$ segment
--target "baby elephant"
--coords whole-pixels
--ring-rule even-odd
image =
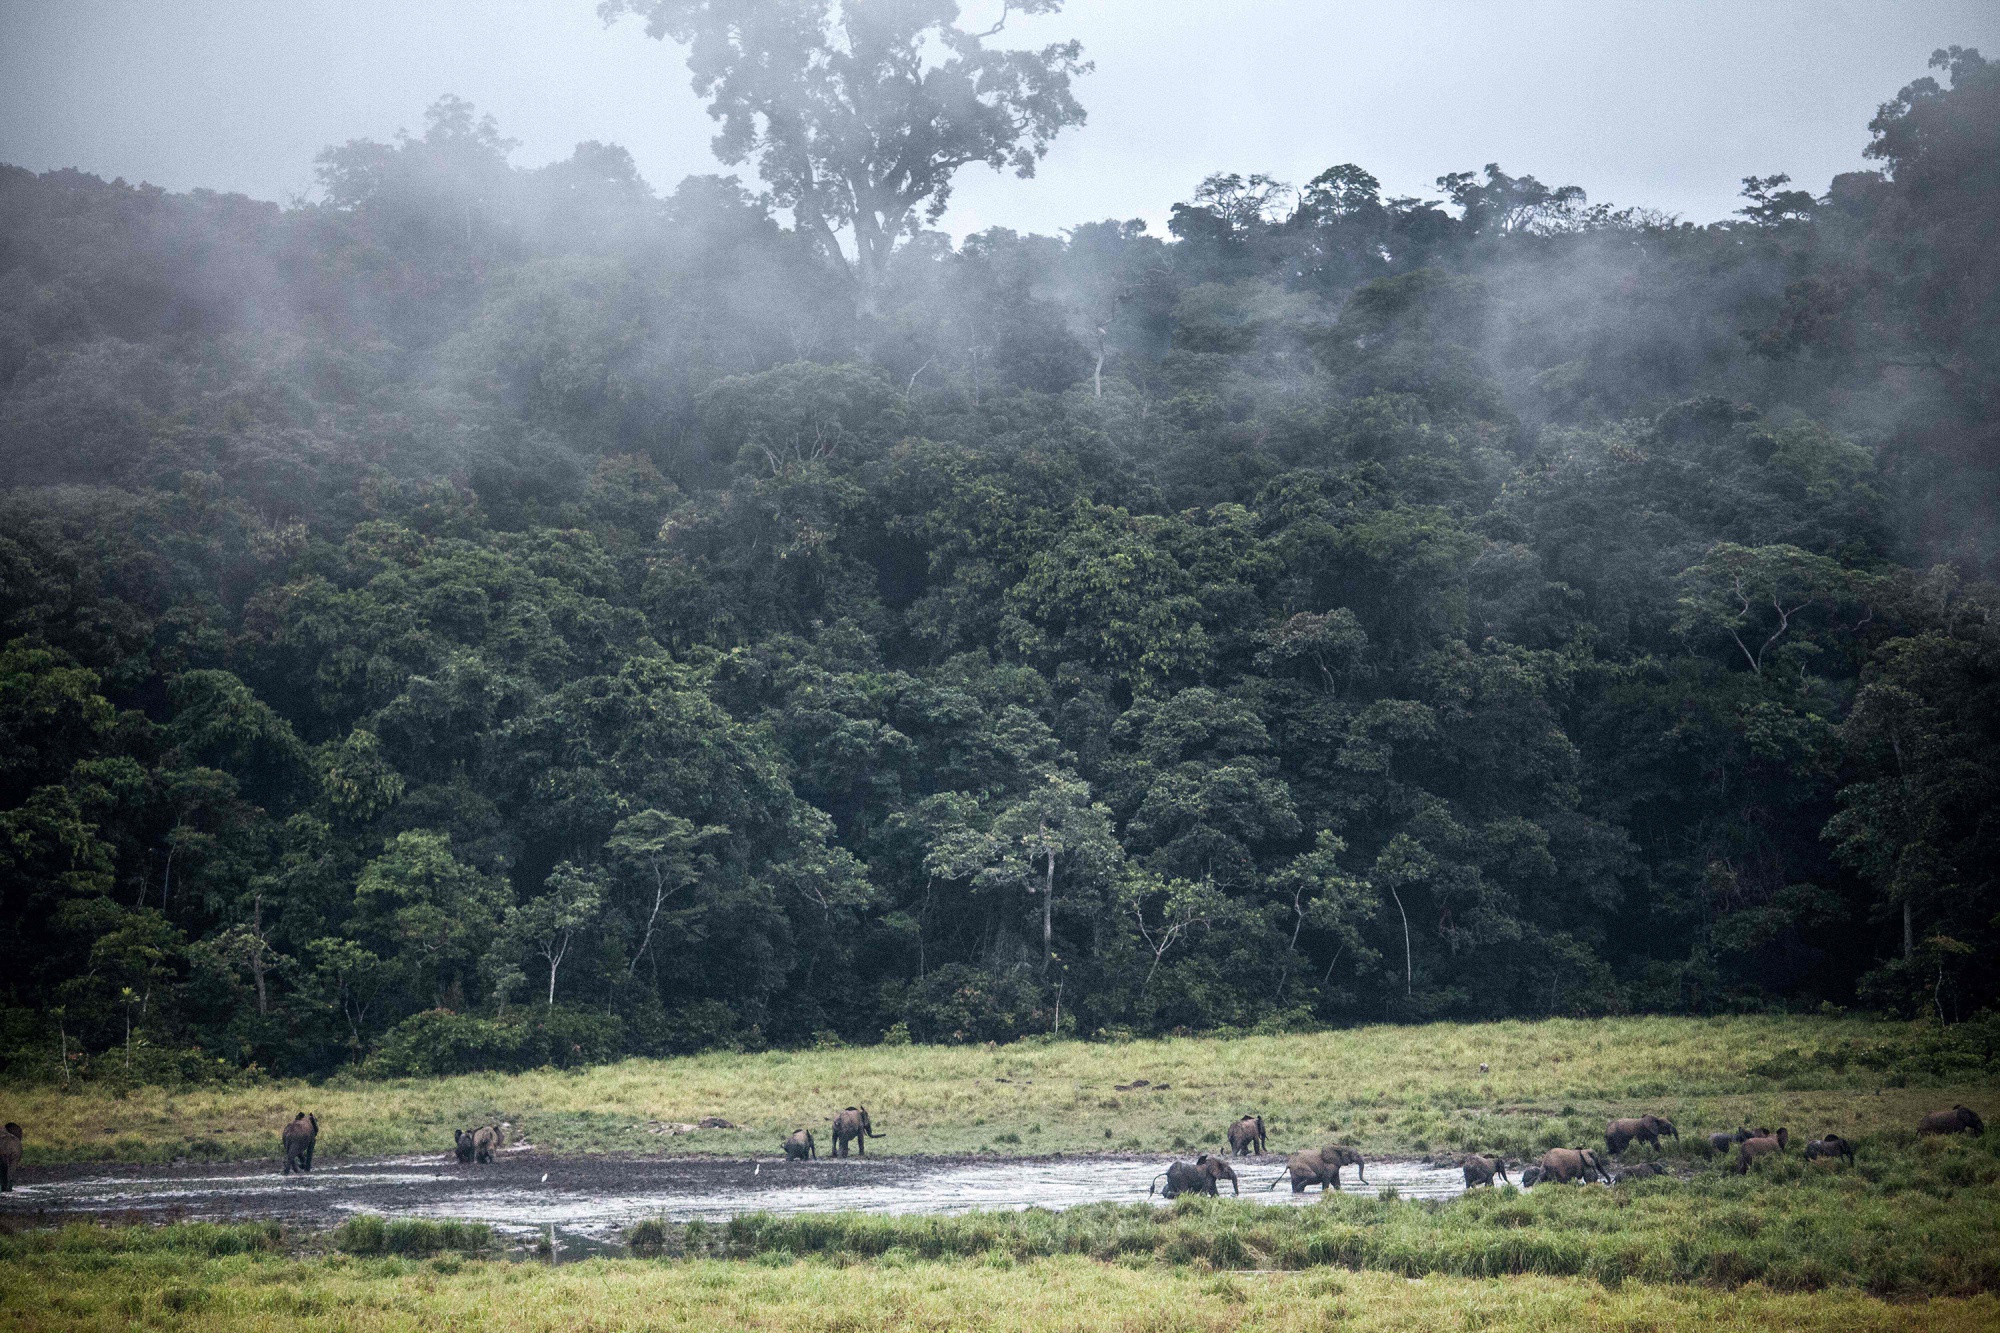
[[[1467,1191],[1476,1186],[1492,1186],[1496,1174],[1504,1181],[1512,1182],[1507,1175],[1504,1159],[1474,1154],[1465,1158],[1462,1164],[1465,1187]]]
[[[1227,1134],[1232,1153],[1238,1155],[1249,1154],[1260,1154],[1266,1151],[1266,1132],[1261,1115],[1253,1116],[1246,1115],[1230,1125]]]
[[[475,1145],[473,1135],[464,1129],[456,1129],[454,1133],[455,1144],[454,1155],[459,1163],[464,1164],[472,1162],[475,1152]]]
[[[1732,1147],[1753,1137],[1768,1136],[1772,1133],[1769,1129],[1756,1129],[1740,1128],[1732,1134],[1728,1132],[1716,1132],[1707,1136],[1707,1142],[1712,1153],[1727,1153]]]
[[[1957,1105],[1949,1111],[1935,1112],[1925,1116],[1919,1124],[1918,1131],[1920,1135],[1935,1135],[1965,1132],[1977,1137],[1985,1132],[1983,1121],[1975,1112],[1962,1105]]]
[[[302,1111],[284,1129],[281,1136],[284,1159],[284,1174],[291,1174],[295,1170],[306,1173],[310,1172],[318,1130],[316,1116]]]
[[[20,1124],[10,1121],[0,1128],[0,1192],[10,1192],[22,1158],[25,1134]]]
[[[1657,1162],[1645,1162],[1621,1168],[1613,1174],[1614,1183],[1621,1183],[1625,1181],[1655,1177],[1662,1177],[1668,1174],[1667,1167]]]
[[[1165,1184],[1160,1192],[1164,1198],[1173,1199],[1184,1193],[1204,1194],[1212,1197],[1218,1194],[1217,1182],[1222,1178],[1232,1181],[1232,1193],[1240,1194],[1239,1178],[1230,1166],[1220,1158],[1201,1153],[1193,1164],[1178,1162],[1172,1163],[1164,1174]],[[1161,1178],[1157,1175],[1148,1190],[1150,1196]]]
[[[1542,1168],[1538,1165],[1530,1165],[1523,1169],[1520,1180],[1521,1189],[1529,1189],[1540,1183],[1544,1176]]]
[[[1737,1174],[1745,1176],[1755,1161],[1764,1156],[1782,1154],[1789,1141],[1787,1129],[1781,1126],[1774,1134],[1756,1136],[1745,1140],[1739,1145],[1737,1161],[1734,1168]]]
[[[1804,1157],[1808,1160],[1840,1157],[1845,1159],[1850,1166],[1854,1163],[1855,1155],[1852,1143],[1833,1133],[1828,1133],[1825,1137],[1809,1141],[1804,1150]]]
[[[789,1136],[782,1145],[784,1154],[787,1160],[811,1160],[816,1158],[816,1146],[812,1132],[807,1129],[799,1129]]]
[[[491,1125],[474,1130],[470,1136],[472,1142],[474,1162],[490,1164],[494,1159],[494,1152],[504,1145],[504,1133],[498,1125]]]

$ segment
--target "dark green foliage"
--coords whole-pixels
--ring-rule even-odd
[[[481,1071],[516,1072],[546,1066],[563,1068],[609,1060],[622,1052],[622,1025],[617,1016],[556,1008],[511,1012],[497,1019],[484,1019],[437,1009],[411,1016],[385,1033],[363,1067],[366,1073],[380,1077],[427,1077]]]
[[[853,291],[810,220],[790,231],[735,181],[697,177],[661,199],[606,145],[523,171],[495,124],[447,98],[418,135],[327,150],[322,203],[286,208],[0,168],[0,957],[0,1051],[18,1077],[203,1078],[358,1067],[403,1076],[898,1032],[927,1042],[1453,1016],[1859,1004],[1961,1021],[2000,999],[1992,811],[2000,797],[2000,528],[1994,521],[1994,65],[1954,47],[1873,122],[1882,173],[1840,177],[1823,197],[1754,177],[1740,219],[1696,228],[1500,170],[1442,176],[1448,205],[1382,196],[1359,166],[1330,167],[1296,196],[1261,175],[1217,174],[1174,210],[1170,241],[1118,222],[1053,237],[908,235],[909,202]],[[1065,49],[1050,51],[1011,150],[1030,154],[1072,119]],[[731,6],[627,4],[669,35]],[[1029,80],[1031,67],[974,42],[964,65]],[[711,94],[727,102],[741,70],[716,46]]]

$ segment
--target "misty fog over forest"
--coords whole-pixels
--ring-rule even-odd
[[[611,143],[529,163],[481,108],[446,95],[410,135],[327,147],[313,198],[286,205],[0,166],[0,1067],[24,1078],[121,1058],[160,1074],[518,1067],[731,1046],[1287,1028],[1377,1020],[1846,1007],[1959,1021],[2000,999],[2000,64],[1950,46],[1853,130],[1876,169],[1815,181],[1752,177],[1735,218],[1702,226],[1530,174],[1534,163],[1445,163],[1430,195],[1390,198],[1363,162],[1284,182],[1260,174],[1255,144],[1172,204],[1170,227],[1081,218],[1059,236],[933,231],[958,171],[1029,171],[1056,136],[1087,135],[1087,51],[951,27],[950,4],[906,5],[874,25],[815,27],[813,0],[610,0],[679,45],[717,124],[718,171],[660,189]]]

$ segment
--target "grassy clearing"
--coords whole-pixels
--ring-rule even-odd
[[[596,1260],[564,1267],[482,1260],[288,1256],[256,1243],[215,1253],[217,1227],[200,1237],[178,1235],[191,1229],[74,1229],[0,1240],[0,1330],[77,1330],[131,1327],[211,1330],[398,1330],[447,1327],[512,1331],[735,1328],[822,1333],[867,1330],[1183,1330],[1194,1333],[1481,1329],[1840,1330],[1844,1333],[1986,1330],[2000,1324],[2000,1302],[1989,1296],[1892,1305],[1847,1290],[1801,1295],[1750,1287],[1733,1291],[1529,1276],[1491,1279],[1335,1271],[1226,1273],[1192,1263],[1165,1269],[1068,1257],[1019,1259],[999,1252],[974,1260],[927,1260],[893,1251],[866,1265],[769,1256],[759,1262]]]
[[[880,1047],[636,1060],[586,1070],[377,1082],[342,1077],[316,1087],[294,1082],[252,1087],[120,1090],[95,1084],[68,1095],[50,1086],[0,1089],[0,1112],[30,1127],[28,1162],[276,1158],[278,1128],[302,1107],[319,1113],[322,1157],[446,1150],[452,1128],[505,1119],[544,1151],[769,1155],[791,1128],[824,1125],[842,1105],[867,1104],[884,1138],[870,1143],[871,1154],[1034,1154],[1214,1147],[1235,1114],[1262,1111],[1277,1150],[1318,1144],[1331,1134],[1379,1154],[1495,1148],[1516,1155],[1598,1139],[1608,1116],[1654,1109],[1690,1130],[1781,1122],[1801,1133],[1835,1129],[1857,1140],[1903,1137],[1921,1113],[1961,1100],[2000,1114],[2000,1083],[1991,1060],[1944,1052],[1923,1027],[1850,1019],[1785,1017],[1645,1018],[1363,1028],[1326,1034],[969,1047]],[[745,1127],[668,1138],[651,1127],[718,1114]]]

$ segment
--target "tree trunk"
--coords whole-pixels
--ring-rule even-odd
[[[1391,893],[1398,906],[1402,922],[1406,948],[1406,997],[1413,993],[1413,973],[1410,934],[1406,912],[1396,889],[1392,886]]]
[[[1042,931],[1045,957],[1044,968],[1052,961],[1052,909],[1055,856],[1054,851],[1047,852],[1044,893]]]
[[[259,1015],[269,1015],[266,979],[265,944],[261,929],[261,892],[253,900],[253,917],[252,928],[253,946],[250,958],[250,964],[256,988]]]
[[[1906,961],[1913,957],[1913,930],[1912,905],[1906,896],[1902,905],[1903,939],[1903,951]]]

